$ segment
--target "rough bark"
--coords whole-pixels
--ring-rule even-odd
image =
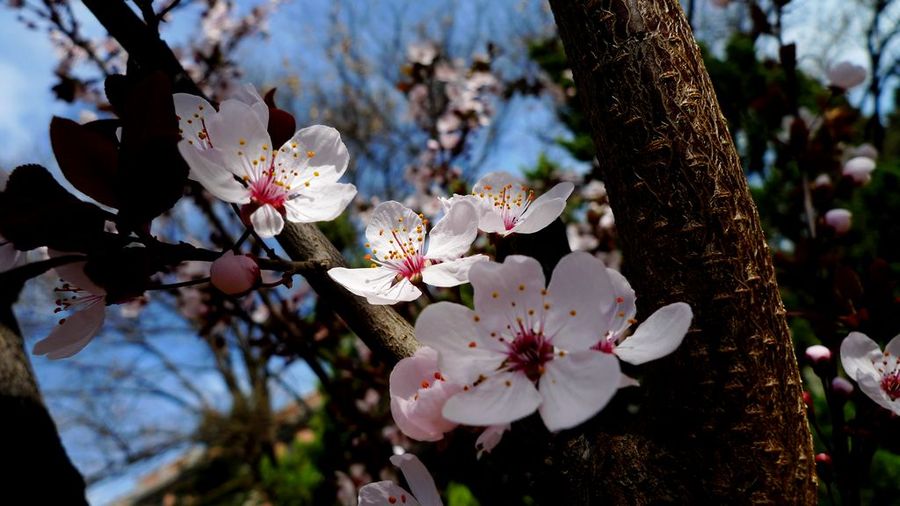
[[[0,306],[0,415],[0,446],[2,453],[0,464],[0,488],[5,504],[49,504],[86,505],[84,480],[69,459],[58,435],[56,427],[45,406],[37,385],[10,307],[5,301]]]
[[[596,503],[603,499],[616,504],[685,503],[697,504],[754,503],[815,504],[816,498],[815,469],[797,365],[767,244],[738,157],[689,26],[677,0],[550,0],[597,149],[598,158],[616,217],[631,282],[636,290],[641,318],[665,303],[688,301],[696,312],[691,331],[676,354],[643,367],[646,396],[640,424],[615,434],[600,431],[559,437],[552,460],[571,463],[564,480],[569,481],[566,504]]]

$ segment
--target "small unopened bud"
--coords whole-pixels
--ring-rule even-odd
[[[854,391],[854,387],[852,383],[846,379],[842,377],[835,377],[831,383],[831,388],[833,393],[845,399],[848,399]]]
[[[814,404],[812,396],[809,391],[802,391],[802,395],[804,403],[811,414],[814,413]]]
[[[836,233],[840,235],[846,233],[850,230],[852,223],[852,214],[848,209],[836,208],[838,209],[833,209],[826,212],[824,217],[826,224],[834,229]]]
[[[818,476],[824,481],[831,481],[832,477],[832,459],[830,455],[826,453],[820,453],[815,455],[815,460]]]
[[[871,179],[871,173],[876,169],[876,162],[871,158],[867,156],[857,156],[848,160],[844,165],[842,169],[842,175],[853,179],[856,183],[861,184],[868,183]]]
[[[832,181],[831,177],[827,174],[824,173],[817,176],[813,183],[814,188],[827,188],[832,186]]]
[[[247,255],[235,255],[232,251],[228,251],[213,262],[210,268],[211,284],[224,293],[231,295],[243,293],[253,288],[260,278],[260,270],[256,262]]]
[[[807,360],[813,364],[817,364],[831,361],[832,353],[830,349],[822,345],[812,345],[806,349],[805,354]]]

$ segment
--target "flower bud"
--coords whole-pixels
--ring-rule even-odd
[[[874,160],[867,156],[857,156],[850,159],[843,165],[842,174],[846,177],[852,178],[856,183],[861,184],[868,183],[871,179],[871,173],[876,169],[876,164]]]
[[[802,393],[803,401],[807,408],[810,414],[814,413],[814,404],[812,396],[810,392],[804,390]]]
[[[429,347],[422,347],[411,357],[404,358],[396,364],[389,377],[389,388],[391,399],[391,412],[396,424],[403,434],[412,439],[419,441],[437,441],[443,438],[444,434],[454,429],[458,424],[445,419],[442,414],[443,406],[449,398],[462,390],[462,386],[447,381],[438,370],[438,353]]]
[[[231,295],[239,294],[250,290],[260,280],[260,270],[256,262],[247,255],[236,255],[230,250],[213,262],[210,268],[211,284],[224,293]]]
[[[854,390],[854,387],[852,383],[846,379],[842,377],[835,377],[831,383],[831,388],[833,393],[840,397],[845,399],[849,399]]]
[[[832,209],[825,213],[825,223],[829,226],[833,228],[838,235],[846,234],[850,230],[852,222],[852,213],[846,209],[838,208],[836,209]]]
[[[831,177],[827,174],[824,173],[817,176],[813,183],[814,188],[827,188],[832,186],[832,182]]]
[[[813,364],[817,364],[830,361],[832,354],[829,348],[822,345],[812,345],[806,349],[805,354],[807,360]]]
[[[827,76],[831,85],[844,90],[847,90],[861,84],[866,80],[867,72],[865,68],[859,65],[854,64],[847,61],[843,61],[828,69]]]

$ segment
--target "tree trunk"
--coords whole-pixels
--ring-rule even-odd
[[[664,304],[684,300],[692,305],[695,315],[691,331],[676,354],[643,367],[645,395],[639,426],[624,427],[623,431],[560,436],[554,461],[568,466],[561,504],[611,503],[644,504],[667,502],[699,504],[752,503],[815,504],[816,498],[815,469],[797,365],[767,244],[738,157],[689,26],[677,0],[550,0],[594,139],[601,168],[615,214],[630,279],[636,290],[642,318]]]
[[[0,301],[0,447],[2,454],[0,465],[0,492],[4,504],[47,504],[86,505],[84,479],[70,461],[61,442],[55,425],[44,404],[23,346],[23,341],[9,305]]]

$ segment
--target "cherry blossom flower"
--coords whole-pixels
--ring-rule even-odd
[[[58,359],[70,357],[82,350],[95,336],[100,330],[105,320],[106,310],[106,292],[90,280],[84,273],[85,262],[77,262],[58,267],[55,270],[64,281],[62,285],[56,288],[56,313],[68,312],[68,316],[59,320],[58,324],[47,337],[35,344],[32,352],[37,355],[45,355],[50,359]],[[53,251],[50,257],[62,254]]]
[[[437,441],[442,439],[445,433],[455,429],[457,424],[443,417],[442,412],[446,400],[462,390],[463,386],[448,380],[438,369],[438,353],[433,349],[426,346],[419,349],[413,356],[402,359],[395,366],[390,375],[391,412],[397,426],[403,434],[412,439],[420,441]],[[509,430],[509,424],[486,427],[475,443],[479,458],[485,452],[490,452],[500,441],[505,431]]]
[[[407,453],[400,455],[395,455],[390,458],[391,463],[401,470],[413,494],[411,494],[401,487],[391,481],[381,481],[368,484],[360,488],[358,498],[358,506],[443,506],[433,478],[419,459],[414,454]]]
[[[467,282],[469,270],[473,265],[488,259],[485,255],[463,256],[477,236],[477,212],[472,204],[464,201],[455,203],[429,233],[425,232],[427,223],[410,209],[395,201],[388,201],[378,205],[374,210],[366,231],[367,247],[371,248],[372,267],[355,269],[333,268],[328,271],[329,276],[354,294],[365,297],[370,304],[389,304],[417,299],[423,292],[413,284],[421,281],[432,286],[443,287],[456,286]]]
[[[224,293],[231,295],[247,292],[260,280],[260,269],[255,261],[247,255],[236,255],[230,249],[213,262],[210,268],[210,278],[212,285]]]
[[[840,348],[842,366],[847,375],[857,383],[862,392],[879,405],[891,411],[895,414],[900,415],[900,336],[896,336],[888,343],[883,352],[877,343],[864,334],[857,332],[851,332],[843,341]]]
[[[626,332],[636,321],[635,293],[625,277],[615,269],[607,268],[606,273],[612,288],[614,297],[607,311],[610,316],[601,328],[606,334],[594,348],[601,351],[614,354],[621,360],[634,365],[639,365],[666,356],[678,348],[689,328],[693,315],[689,304],[678,302],[661,307],[637,327],[632,335],[625,337]],[[636,386],[638,382],[624,375],[621,379],[621,387]]]
[[[462,386],[446,381],[438,368],[438,354],[433,348],[421,347],[413,356],[402,359],[395,366],[390,375],[391,414],[398,427],[406,436],[419,441],[437,441],[443,438],[444,434],[454,429],[458,424],[447,420],[442,415],[443,405],[449,397],[462,390]]]
[[[566,200],[575,188],[571,182],[561,182],[539,197],[535,199],[533,190],[529,189],[511,174],[504,172],[494,172],[486,175],[476,183],[471,196],[455,196],[448,200],[443,200],[446,206],[460,200],[469,200],[477,204],[480,212],[478,226],[482,231],[506,236],[513,233],[526,234],[537,232],[552,223],[565,210]]]
[[[470,273],[474,291],[475,312],[459,304],[441,302],[428,306],[416,321],[416,336],[422,342],[438,350],[440,371],[465,385],[464,391],[451,397],[444,406],[443,417],[456,422],[471,425],[498,425],[518,420],[538,410],[547,427],[553,431],[574,427],[597,413],[611,398],[618,388],[620,372],[618,361],[612,356],[590,350],[597,341],[596,329],[611,316],[604,309],[606,300],[612,297],[612,289],[601,262],[588,254],[579,252],[565,256],[559,263],[547,288],[541,266],[535,259],[521,256],[508,256],[502,264],[491,262],[475,264]]]
[[[843,61],[827,69],[827,76],[831,85],[846,90],[863,83],[866,79],[867,75],[867,71],[864,67],[852,63],[848,61]]]
[[[825,223],[829,226],[834,229],[836,233],[840,235],[848,232],[852,225],[852,213],[846,209],[838,208],[836,209],[832,209],[826,212],[824,216]]]
[[[871,179],[871,174],[876,168],[876,163],[873,159],[866,156],[857,156],[848,160],[843,166],[842,173],[844,176],[852,178],[856,183],[861,184],[868,183]]]
[[[299,130],[282,147],[273,146],[267,129],[269,111],[267,106],[252,87],[242,88],[238,97],[223,101],[217,111],[201,97],[185,94],[174,94],[174,102],[183,138],[178,147],[190,168],[190,177],[199,182],[211,193],[224,201],[243,205],[242,211],[261,237],[271,237],[281,232],[285,220],[304,223],[333,220],[341,213],[357,193],[354,185],[337,182],[349,164],[349,155],[337,131],[329,127],[317,125]]]

